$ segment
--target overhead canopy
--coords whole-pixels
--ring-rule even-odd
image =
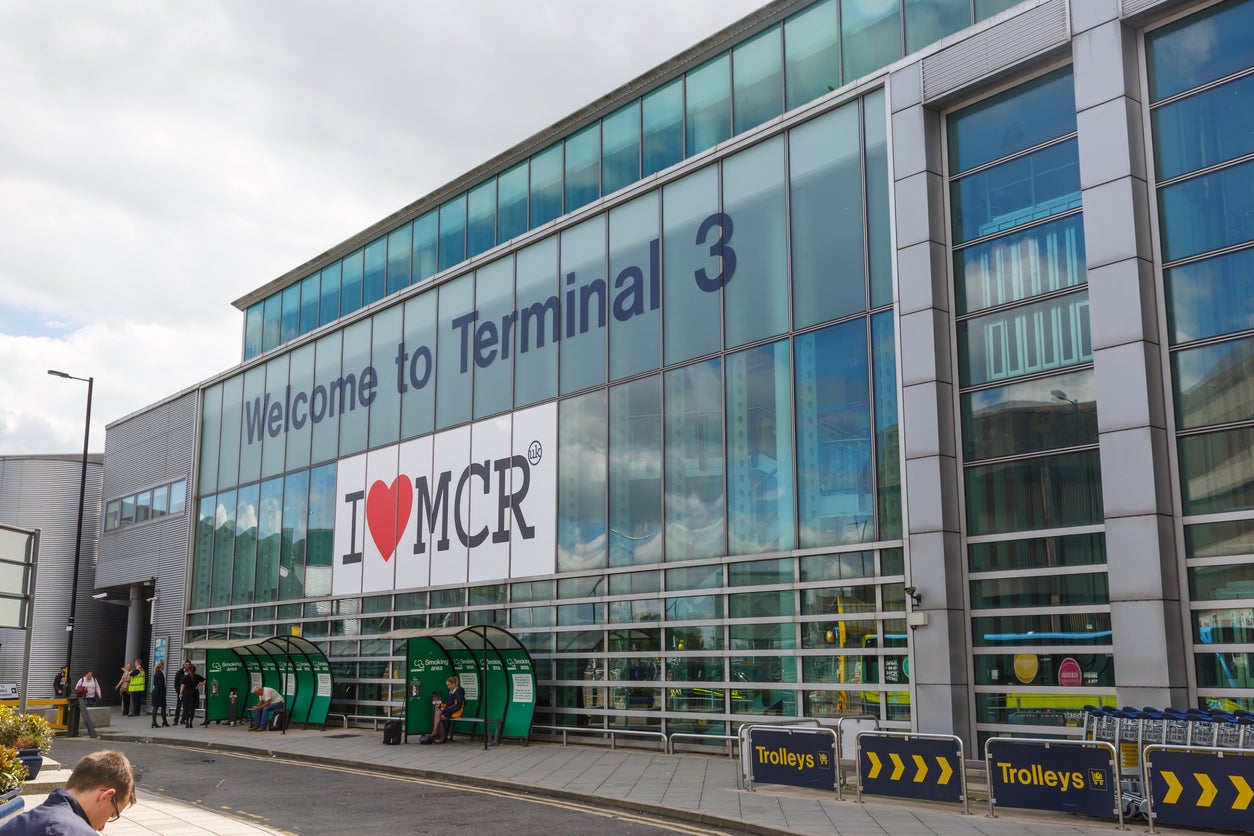
[[[330,666],[324,654],[313,642],[298,636],[193,641],[183,646],[186,650],[206,650],[205,693],[206,722],[239,719],[247,708],[256,702],[250,691],[259,686],[270,686],[283,695],[289,722],[325,725],[331,701],[332,679]]]
[[[467,698],[463,717],[499,722],[502,737],[529,738],[535,703],[535,682],[534,667],[528,651],[511,632],[491,625],[397,630],[378,637],[384,639],[405,640],[407,645],[406,734],[430,733],[433,720],[432,702],[436,695],[445,696],[447,677],[456,674]],[[453,725],[456,731],[467,731],[472,724]]]

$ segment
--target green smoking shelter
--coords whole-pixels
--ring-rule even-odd
[[[313,642],[298,636],[276,636],[268,638],[260,638],[194,641],[183,646],[186,651],[204,651],[206,655],[204,694],[205,722],[226,722],[243,720],[247,709],[258,701],[251,689],[260,686],[269,686],[282,694],[288,715],[286,725],[300,723],[307,728],[311,725],[325,726],[331,702],[333,681],[330,665],[324,653]]]
[[[484,733],[485,746],[504,738],[529,741],[537,694],[534,666],[528,652],[515,635],[504,629],[489,624],[440,628],[396,630],[379,638],[406,641],[405,736],[432,732],[434,715],[433,704],[447,695],[447,677],[456,673],[467,697],[462,719],[453,722],[453,733]]]

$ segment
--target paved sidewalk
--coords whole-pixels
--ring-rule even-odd
[[[287,836],[282,832],[217,813],[196,805],[175,800],[151,793],[140,793],[139,802],[123,812],[121,819],[106,825],[105,832],[109,836],[149,836],[156,833],[165,836],[250,836]],[[47,795],[25,796],[23,814],[43,803]]]
[[[970,816],[956,806],[875,798],[859,805],[850,789],[839,802],[834,792],[762,785],[754,792],[737,789],[738,762],[724,756],[665,753],[638,748],[612,750],[605,746],[533,742],[529,747],[513,742],[487,749],[463,736],[449,746],[422,746],[414,738],[400,746],[382,746],[382,733],[366,728],[291,729],[286,733],[250,734],[245,726],[218,725],[151,729],[149,717],[125,718],[116,712],[101,737],[256,753],[328,765],[365,766],[405,775],[568,798],[751,832],[853,836],[1090,836],[1109,836],[1117,823],[1053,813],[1007,810],[989,819],[986,804],[973,804]],[[191,833],[274,833],[263,828],[187,831]],[[1128,822],[1131,832],[1147,833],[1146,823]],[[1158,834],[1196,832],[1159,827]],[[172,832],[157,830],[129,830],[125,833]]]

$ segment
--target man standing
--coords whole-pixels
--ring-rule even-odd
[[[143,699],[146,688],[146,675],[142,664],[142,660],[136,659],[133,666],[128,686],[130,694],[131,709],[130,716],[139,716],[142,708]]]
[[[0,836],[45,836],[49,834],[63,834],[67,836],[93,836],[107,824],[120,818],[121,810],[133,805],[136,800],[134,789],[135,781],[132,766],[124,754],[116,751],[102,750],[84,756],[76,765],[64,788],[54,790],[40,806],[14,818],[0,827]]]
[[[270,718],[276,713],[285,709],[285,703],[282,695],[269,686],[259,686],[253,689],[253,693],[259,697],[259,701],[252,707],[253,715],[253,721],[251,731],[266,731],[269,726]]]
[[[182,687],[191,664],[189,661],[184,661],[181,666],[176,672],[173,682],[173,687],[176,698],[176,703],[174,711],[174,716],[176,723],[180,722],[182,702]]]
[[[181,720],[186,728],[192,728],[195,712],[199,705],[199,689],[205,678],[198,674],[194,665],[189,664],[181,688]]]

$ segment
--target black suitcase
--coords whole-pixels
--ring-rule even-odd
[[[384,727],[382,744],[387,745],[398,745],[401,743],[402,731],[402,721],[398,719],[388,720]]]

